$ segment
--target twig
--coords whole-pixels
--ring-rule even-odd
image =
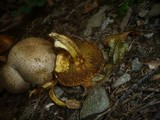
[[[160,102],[160,100],[156,99],[152,101],[151,101],[147,104],[143,106],[142,106],[137,109],[136,110],[135,112],[137,113],[141,111],[142,113],[142,110],[145,110],[143,109],[148,108],[152,106],[157,104],[157,106]],[[134,116],[134,119],[132,120],[137,120],[139,118]]]
[[[130,94],[134,92],[134,90],[138,89],[139,86],[145,81],[149,79],[154,75],[160,71],[160,65],[158,68],[150,72],[139,80],[136,81],[138,82],[134,84],[129,88],[130,89],[123,93],[123,95],[119,98],[121,99],[117,100],[113,107],[112,107],[101,114],[101,116],[107,114],[107,116],[111,116],[110,115],[119,105],[119,103],[123,102]]]
[[[138,82],[134,84],[129,88],[130,89],[125,92],[124,93],[116,103],[115,106],[119,105],[117,104],[121,102],[129,96],[134,90],[138,89],[139,85],[143,83],[145,81],[149,79],[154,75],[160,71],[160,65],[158,68],[152,71],[143,77],[139,80],[136,81]]]

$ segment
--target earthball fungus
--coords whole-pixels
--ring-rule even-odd
[[[9,53],[8,58],[6,63],[1,70],[2,81],[2,85],[9,91],[13,93],[21,93],[29,89],[30,88],[30,84],[42,86],[42,85],[51,80],[52,80],[52,73],[54,70],[55,64],[55,60],[56,56],[52,48],[53,48],[52,44],[49,42],[40,38],[30,37],[32,38],[27,38],[23,40],[22,40],[13,47]]]

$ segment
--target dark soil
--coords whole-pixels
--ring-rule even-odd
[[[105,81],[103,84],[109,96],[110,102],[110,106],[108,110],[101,114],[99,120],[115,120],[119,119],[128,120],[156,120],[160,119],[160,80],[153,80],[152,75],[148,74],[152,71],[145,63],[148,61],[155,60],[160,60],[160,21],[159,16],[154,16],[149,18],[146,24],[137,25],[137,21],[140,20],[144,22],[148,18],[137,16],[143,4],[148,11],[155,3],[158,4],[158,1],[148,1],[146,2],[142,0],[142,3],[136,3],[132,5],[133,11],[127,25],[125,26],[125,30],[122,31],[119,27],[122,22],[123,17],[116,17],[113,15],[119,15],[119,11],[118,6],[123,1],[121,0],[117,2],[110,2],[106,0],[98,0],[98,6],[86,13],[84,13],[84,6],[89,4],[93,4],[93,0],[88,0],[87,2],[84,0],[53,0],[53,6],[48,3],[41,7],[36,7],[28,14],[23,14],[18,17],[20,18],[15,20],[15,17],[10,16],[11,12],[24,4],[23,2],[21,3],[17,2],[17,0],[12,0],[12,4],[7,0],[6,1],[2,0],[0,3],[5,8],[0,8],[0,16],[9,16],[7,17],[0,17],[1,22],[0,33],[7,35],[12,37],[16,42],[24,38],[32,36],[46,38],[44,39],[49,39],[48,34],[51,32],[55,32],[67,35],[78,37],[82,39],[89,39],[97,44],[101,44],[105,36],[127,31],[132,30],[136,30],[140,32],[129,36],[128,37],[127,42],[131,45],[131,49],[125,56],[123,61],[121,62],[125,64],[124,72],[128,71],[131,76],[131,80],[115,89],[111,87],[112,83],[120,76],[119,70],[121,64],[117,65],[109,81]],[[54,105],[53,104],[48,111],[45,107],[48,103],[52,103],[48,95],[47,89],[42,94],[29,98],[29,91],[25,93],[21,94],[12,94],[4,90],[0,94],[0,120],[79,120],[79,110],[71,110]],[[87,25],[87,21],[104,5],[114,6],[106,15],[114,19],[114,23],[110,24],[102,31],[98,28],[94,28],[92,34],[86,38],[83,34],[84,29],[85,31]],[[131,63],[136,57],[143,65],[140,71],[131,71]],[[147,38],[143,36],[149,33],[153,33],[153,36]],[[80,95],[75,94],[70,97],[79,98]],[[148,76],[149,77],[141,82],[141,78]],[[69,92],[64,94],[68,97],[70,96]],[[67,89],[62,86],[59,86],[65,89]],[[157,24],[156,20],[159,20]],[[5,53],[6,56],[9,53]],[[12,24],[16,23],[16,25]]]

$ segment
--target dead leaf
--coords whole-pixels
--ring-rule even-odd
[[[152,31],[151,33],[145,34],[144,33],[144,37],[146,37],[147,39],[151,39],[149,38],[153,37],[154,33]]]
[[[49,111],[51,107],[55,105],[54,103],[47,103],[49,104],[45,105],[45,109],[48,111]]]
[[[128,49],[128,45],[125,41],[127,37],[132,31],[127,31],[129,32],[125,32],[118,34],[107,36],[104,41],[104,45],[109,48],[109,53],[108,51],[109,56],[111,59],[114,65],[115,64],[119,62],[123,59],[124,55]]]
[[[65,102],[67,107],[70,109],[79,109],[81,105],[81,103],[79,101],[75,100],[66,100]]]
[[[11,19],[7,18],[8,19],[10,20],[5,20],[1,23],[5,25],[2,27],[0,27],[0,32],[5,32],[6,31],[14,28],[22,23],[24,17],[22,14],[21,16],[17,16],[13,18],[9,18]]]
[[[100,0],[94,0],[93,3],[88,3],[84,5],[84,9],[83,14],[89,13],[90,12],[94,10],[98,7],[98,1]]]
[[[157,74],[152,77],[153,80],[159,80],[160,82],[160,73]]]
[[[9,36],[4,35],[0,35],[0,53],[2,53],[8,50],[13,46],[14,42]]]
[[[141,27],[144,26],[144,20],[140,19],[139,19],[136,21],[137,27]]]
[[[104,79],[105,76],[101,74],[97,74],[92,80],[94,82],[98,82]]]
[[[6,62],[6,58],[7,60],[6,56],[0,56],[0,62]]]
[[[103,22],[101,26],[101,31],[105,30],[106,27],[110,24],[114,22],[114,20],[109,17],[107,17]]]
[[[114,50],[113,59],[113,63],[115,64],[121,62],[122,58],[123,60],[124,55],[128,49],[128,44],[124,42],[118,42]]]
[[[160,60],[152,60],[144,63],[147,65],[149,65],[147,66],[151,69],[155,69],[159,67],[160,65]]]
[[[47,0],[48,4],[48,6],[52,7],[53,6],[55,1],[53,0]]]
[[[147,15],[148,11],[147,9],[141,9],[138,14],[140,17],[145,17]]]
[[[129,8],[121,23],[120,25],[120,29],[123,31],[127,25],[131,16],[133,12],[132,8]]]
[[[101,27],[102,23],[105,18],[105,12],[107,8],[107,6],[104,6],[100,8],[98,12],[97,10],[97,14],[96,12],[88,21],[86,28],[83,33],[85,37],[87,37],[91,35],[92,34],[92,30],[93,28],[97,28]]]
[[[113,65],[110,63],[108,63],[105,67],[105,74],[108,75],[112,72],[113,68]]]
[[[115,88],[121,85],[126,83],[126,82],[130,81],[131,77],[130,74],[125,73],[124,75],[123,75],[113,83],[112,87]]]
[[[132,70],[135,71],[140,71],[142,67],[142,63],[140,62],[138,58],[135,58],[132,62]]]
[[[116,42],[121,41],[125,41],[128,36],[131,32],[134,32],[132,31],[127,31],[129,32],[117,33],[119,34],[110,35],[105,38],[104,42],[103,42],[106,47],[107,45],[108,47],[109,43],[114,42],[118,43]]]
[[[160,15],[160,4],[154,4],[148,14],[148,17],[152,17]]]

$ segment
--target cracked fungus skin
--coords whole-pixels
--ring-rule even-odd
[[[101,70],[104,64],[104,60],[103,55],[100,49],[94,44],[90,42],[84,41],[76,41],[76,43],[78,46],[80,50],[80,54],[79,58],[78,58],[76,63],[74,63],[73,58],[66,52],[60,52],[59,55],[61,55],[68,60],[67,65],[62,65],[67,68],[64,68],[60,71],[56,72],[56,77],[57,75],[58,81],[59,83],[65,86],[70,86],[70,87],[74,86],[78,86],[80,85],[87,89],[93,86],[92,78]],[[63,59],[60,60],[63,61]],[[57,65],[56,66],[57,68]]]
[[[6,65],[1,69],[2,83],[7,90],[13,93],[20,93],[25,91],[29,89],[30,85],[31,84],[38,85],[40,86],[51,80],[52,80],[52,72],[54,71],[55,63],[55,57],[56,57],[52,47],[52,44],[48,41],[38,38],[33,37],[31,38],[27,38],[21,41],[12,48],[8,56],[8,59]]]

